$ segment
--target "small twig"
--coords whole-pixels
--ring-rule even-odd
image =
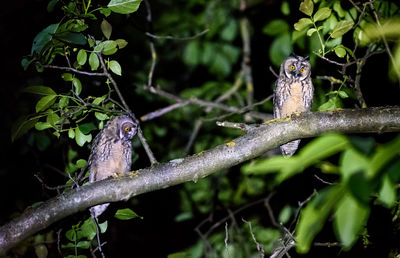
[[[228,224],[226,221],[225,226],[225,238],[224,243],[225,241],[225,247],[227,255],[228,258],[230,258],[229,248],[228,243],[229,234],[228,229]]]
[[[150,161],[151,165],[154,165],[158,163],[146,140],[145,137],[144,137],[140,126],[138,126],[138,136],[141,142]]]
[[[324,180],[315,174],[314,173],[314,177],[315,177],[320,181],[325,184],[330,185],[331,185],[335,184]]]
[[[52,187],[54,186],[49,186],[45,183],[44,182],[38,175],[34,175],[38,180],[46,189],[51,190],[60,190],[71,186],[75,184],[69,184],[56,186]]]
[[[180,102],[171,105],[154,111],[140,117],[141,122],[142,121],[146,121],[151,120],[155,118],[159,117],[169,112],[187,105],[190,102]]]
[[[329,247],[341,247],[341,244],[337,242],[334,242],[330,243],[332,242],[323,243],[317,242],[312,245],[316,246]]]
[[[273,70],[272,66],[269,66],[269,69],[273,75],[277,78],[280,76]]]
[[[301,210],[303,206],[309,202],[314,196],[318,194],[318,192],[314,189],[313,193],[309,196],[302,202],[298,202],[298,207],[295,214],[294,218],[289,227],[290,229],[295,225],[297,224],[299,215]]]
[[[81,74],[89,76],[101,76],[105,77],[107,75],[103,73],[97,73],[81,71],[71,67],[63,67],[52,65],[43,65],[44,68],[55,69],[61,70],[75,72],[73,73]]]
[[[352,61],[347,63],[341,63],[330,59],[324,56],[320,55],[318,55],[318,57],[332,64],[333,64],[343,67],[347,67],[351,65],[356,63],[356,61]]]
[[[242,65],[242,71],[243,71],[246,84],[247,100],[247,105],[249,106],[253,104],[254,92],[254,87],[253,83],[252,70],[250,65],[251,61],[250,35],[249,30],[249,22],[244,14],[246,10],[246,0],[240,0],[240,10],[243,16],[240,20],[240,29],[242,40],[242,46],[243,44],[242,50],[243,54]]]
[[[232,128],[239,129],[246,132],[250,130],[251,128],[252,127],[248,125],[243,123],[237,123],[225,121],[221,122],[217,121],[216,123],[218,126]]]
[[[100,240],[100,228],[98,223],[97,220],[93,214],[91,214],[91,217],[96,228],[96,232],[98,245],[98,249],[102,257],[103,258],[105,258],[105,256],[103,252],[101,247],[102,245],[101,241]],[[94,253],[96,250],[95,248]]]
[[[145,33],[146,35],[147,36],[154,39],[161,39],[176,40],[180,40],[184,41],[188,40],[192,40],[202,36],[209,32],[209,29],[205,29],[205,30],[192,36],[186,37],[179,37],[167,35],[168,36],[161,36],[157,35],[147,32]]]
[[[255,104],[251,106],[247,106],[243,108],[240,108],[232,106],[224,105],[224,104],[207,101],[195,98],[185,99],[179,97],[170,93],[164,91],[159,88],[156,88],[152,86],[148,86],[144,85],[142,88],[152,93],[168,99],[172,100],[176,102],[187,102],[187,101],[191,104],[197,105],[201,107],[212,108],[220,109],[224,111],[231,112],[235,114],[240,114],[249,111],[253,106],[262,104],[272,98],[272,95],[268,97],[262,101]],[[269,115],[258,112],[252,111],[248,113],[254,117],[264,120],[268,120],[271,116]]]
[[[126,102],[116,82],[108,71],[101,53],[97,52],[95,52],[99,59],[102,67],[103,68],[103,72],[110,81],[114,88],[124,108],[124,110],[130,113],[132,113],[132,112]]]
[[[243,76],[243,71],[241,71],[238,78],[235,81],[230,89],[226,92],[217,98],[214,102],[219,103],[220,103],[226,100],[227,99],[239,89],[242,84]],[[211,111],[211,107],[208,108],[204,111],[207,112],[207,113]]]
[[[255,236],[253,232],[251,222],[247,221],[242,218],[242,221],[248,224],[249,230],[253,240],[256,245],[258,253],[259,253],[260,257],[261,258],[265,257],[265,252],[263,246],[264,245],[262,245],[257,241]]]
[[[194,122],[194,127],[191,134],[188,142],[184,150],[185,155],[188,155],[198,134],[198,133],[201,128],[203,124],[203,120],[201,119],[196,119],[195,124]]]
[[[61,243],[60,245],[61,241],[61,236],[62,228],[60,228],[57,232],[57,248],[58,252],[60,255],[60,257],[63,257],[63,255],[61,251]]]

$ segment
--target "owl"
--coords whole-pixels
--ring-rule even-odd
[[[131,157],[132,151],[131,140],[137,131],[137,123],[130,116],[123,115],[117,116],[107,122],[103,129],[97,134],[93,141],[90,155],[88,160],[89,172],[89,183],[105,179],[110,176],[124,173],[130,171],[131,165]],[[90,209],[91,214],[95,217],[97,217],[105,211],[109,204],[104,204],[95,206]]]
[[[311,66],[308,57],[303,57],[293,54],[284,60],[280,67],[279,77],[275,85],[273,101],[274,105],[274,118],[279,118],[288,116],[296,112],[303,112],[310,111],[312,103],[314,90],[311,79]],[[284,156],[292,156],[295,152],[297,150],[300,140],[296,140],[280,146],[281,151]]]

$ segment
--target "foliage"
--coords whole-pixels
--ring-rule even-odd
[[[58,22],[51,21],[34,38],[30,54],[22,58],[21,65],[26,71],[38,73],[42,80],[23,89],[22,95],[33,97],[32,114],[23,116],[14,124],[12,140],[34,138],[40,153],[53,148],[51,143],[59,141],[66,146],[62,173],[66,192],[77,184],[85,184],[88,147],[95,135],[112,116],[130,112],[125,103],[138,115],[142,114],[143,134],[161,162],[203,151],[240,135],[238,131],[226,128],[216,128],[215,121],[222,120],[251,123],[263,122],[248,111],[272,112],[271,100],[257,103],[272,93],[272,89],[265,86],[265,81],[254,80],[260,55],[247,46],[246,40],[257,41],[255,34],[268,40],[269,63],[276,68],[293,50],[309,56],[316,76],[313,82],[316,89],[313,110],[327,111],[345,107],[367,107],[363,96],[368,84],[359,84],[363,67],[373,55],[386,54],[392,49],[390,77],[396,81],[400,60],[398,4],[388,1],[375,1],[370,3],[346,4],[341,1],[305,0],[300,3],[285,1],[279,2],[280,13],[263,19],[263,27],[257,27],[250,15],[261,3],[241,1],[184,1],[183,5],[159,1],[141,4],[141,0],[82,1],[74,0],[66,1],[50,0],[47,9],[58,17]],[[197,181],[185,184],[176,190],[179,203],[173,212],[176,225],[192,224],[214,215],[216,220],[205,220],[196,227],[197,240],[173,252],[167,257],[228,257],[233,254],[239,257],[250,257],[261,253],[259,247],[271,255],[281,245],[289,245],[288,232],[294,232],[297,253],[313,252],[313,244],[329,226],[331,218],[338,245],[348,252],[362,238],[368,248],[368,221],[375,207],[383,207],[393,212],[393,223],[398,223],[398,198],[400,137],[385,141],[364,137],[327,134],[312,140],[290,158],[275,155],[257,159],[239,168],[235,167]],[[62,237],[62,255],[85,256],[98,245],[94,222],[85,215],[79,215]],[[280,190],[311,171],[315,175],[326,176],[334,181],[316,188],[312,196],[302,199],[289,189],[291,200],[283,200],[273,210],[270,192],[276,191],[280,199]],[[148,166],[146,156],[135,138],[134,166]],[[114,217],[121,220],[144,218],[129,208],[117,210]],[[35,243],[38,253],[46,257],[48,245]],[[112,225],[106,221],[99,226],[103,234]],[[133,199],[129,205],[140,208],[145,203]],[[167,111],[163,108],[177,103],[180,107]],[[143,118],[152,113],[160,114],[148,121]],[[237,112],[225,110],[217,105],[236,108]],[[269,73],[268,82],[271,86],[276,77]],[[333,65],[334,69],[327,69],[321,64]],[[379,12],[379,21],[373,17]],[[132,30],[133,24],[141,29]],[[160,13],[158,9],[169,10]]]

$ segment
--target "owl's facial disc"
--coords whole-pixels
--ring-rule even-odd
[[[131,122],[123,122],[120,129],[120,138],[123,139],[128,139],[128,140],[132,139],[135,134],[136,134],[137,130],[137,125]]]

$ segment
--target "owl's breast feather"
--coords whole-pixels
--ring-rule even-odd
[[[288,98],[284,101],[281,110],[281,116],[284,117],[296,112],[302,112],[307,111],[306,108],[303,103],[303,99],[302,86],[301,82],[295,82],[293,83],[292,83],[289,89],[289,94]]]

